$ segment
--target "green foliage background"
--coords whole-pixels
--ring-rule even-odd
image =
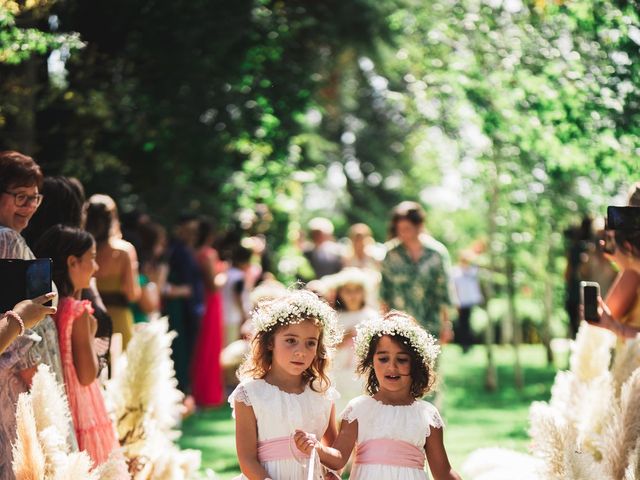
[[[271,244],[283,253],[305,221],[317,213],[332,217],[341,235],[353,221],[369,223],[379,241],[385,240],[389,208],[402,199],[418,198],[429,208],[429,228],[455,252],[480,239],[488,246],[487,263],[494,271],[504,271],[507,260],[513,263],[518,293],[526,286],[530,298],[540,298],[551,287],[555,307],[562,305],[563,229],[586,213],[603,213],[606,203],[623,200],[620,194],[638,170],[640,20],[637,1],[615,0],[526,1],[522,0],[372,0],[278,1],[256,0],[179,2],[160,0],[82,2],[75,0],[0,1],[0,148],[14,148],[34,155],[48,173],[80,177],[88,191],[113,194],[124,210],[138,208],[169,224],[184,210],[208,213],[225,229],[237,222],[238,214],[266,203],[274,219],[269,232]],[[63,71],[46,64],[51,51],[65,63]]]

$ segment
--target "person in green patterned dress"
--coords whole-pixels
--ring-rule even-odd
[[[380,294],[383,310],[394,309],[404,311],[418,320],[424,328],[435,336],[440,336],[441,342],[446,343],[453,338],[448,309],[453,303],[453,292],[450,273],[451,269],[450,257],[446,247],[428,234],[425,229],[425,212],[417,202],[405,201],[395,207],[391,218],[390,233],[391,240],[387,244],[387,253],[382,263]]]

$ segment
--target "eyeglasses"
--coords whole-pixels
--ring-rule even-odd
[[[43,195],[41,194],[30,195],[23,193],[17,193],[6,191],[4,193],[14,196],[14,202],[16,207],[24,207],[32,204],[38,207],[41,203],[43,199]]]

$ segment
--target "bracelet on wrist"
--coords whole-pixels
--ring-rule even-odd
[[[19,324],[20,328],[19,336],[20,336],[24,335],[25,331],[25,327],[24,323],[22,319],[18,313],[12,310],[9,310],[3,314],[7,318],[13,319],[15,321]]]

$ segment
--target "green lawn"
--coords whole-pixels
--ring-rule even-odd
[[[524,346],[520,352],[526,386],[520,391],[515,390],[513,378],[513,354],[510,347],[498,347],[495,353],[500,389],[492,394],[483,389],[486,359],[484,347],[475,347],[465,356],[457,346],[449,346],[444,349],[440,362],[444,378],[442,413],[447,425],[445,429],[445,445],[454,467],[459,467],[469,453],[475,449],[487,446],[501,446],[526,452],[528,441],[528,409],[531,401],[548,399],[556,368],[546,366],[545,354],[542,346]],[[225,407],[220,409],[200,412],[187,419],[183,426],[183,436],[180,442],[182,448],[197,448],[202,451],[203,468],[211,468],[224,480],[230,479],[239,472],[235,455],[234,428],[230,409]]]

